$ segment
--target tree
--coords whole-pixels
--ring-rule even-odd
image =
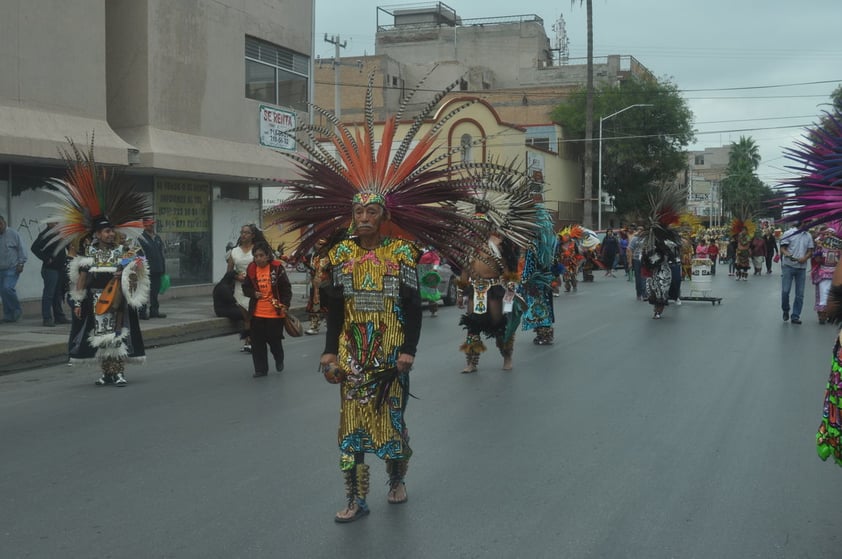
[[[750,137],[741,136],[739,141],[731,143],[729,154],[729,160],[726,170],[726,175],[722,182],[722,198],[725,211],[738,215],[746,210],[757,211],[767,207],[767,201],[774,197],[772,190],[760,180],[756,173],[761,160],[758,147],[754,140]]]
[[[594,92],[595,123],[598,127],[598,119],[635,104],[652,104],[624,112],[603,122],[603,192],[613,196],[617,212],[629,220],[637,219],[648,211],[648,194],[652,186],[675,182],[687,167],[685,149],[694,139],[692,123],[693,116],[686,102],[681,96],[676,85],[667,80],[655,80],[633,77],[623,80],[619,86],[602,85]],[[579,89],[567,102],[556,107],[552,114],[552,120],[563,126],[569,138],[582,139],[588,121],[583,110],[585,103],[585,92]]]
[[[831,94],[831,102],[834,108],[838,110],[842,109],[842,85],[838,85]]]
[[[584,187],[583,224],[587,227],[593,227],[593,210],[592,206],[593,194],[593,126],[594,104],[593,63],[593,43],[592,0],[579,0],[580,7],[584,2],[586,6],[587,43],[587,62],[585,104],[586,123],[585,130],[584,169]],[[571,7],[575,4],[575,0],[571,0]]]

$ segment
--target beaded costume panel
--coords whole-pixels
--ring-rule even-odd
[[[412,243],[398,239],[385,239],[376,250],[363,249],[353,240],[345,240],[334,247],[330,253],[334,285],[343,291],[344,321],[339,341],[338,364],[348,374],[341,385],[341,407],[339,433],[339,445],[343,453],[371,452],[384,459],[406,459],[411,455],[403,414],[408,393],[408,374],[399,375],[397,381],[382,386],[379,378],[384,372],[395,368],[400,349],[404,342],[404,318],[400,297],[401,288],[417,291],[419,286],[416,267],[419,251]],[[379,391],[387,390],[383,407],[377,405]]]

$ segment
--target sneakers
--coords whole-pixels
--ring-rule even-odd
[[[105,385],[114,383],[114,378],[112,375],[108,374],[103,374],[96,382],[95,380],[95,385],[99,386],[103,386]]]
[[[240,351],[244,353],[252,353],[252,347],[250,344],[246,344],[244,345],[243,345]]]
[[[676,299],[676,304],[677,306],[681,306],[682,304],[681,299],[679,298]]]
[[[308,335],[316,335],[319,333],[318,329],[310,328],[306,330],[305,329],[305,334]]]
[[[124,376],[123,373],[119,373],[116,375],[116,379],[114,382],[115,385],[119,387],[123,387],[127,385],[127,381]]]
[[[791,323],[797,325],[803,324],[802,323],[802,321],[798,318],[793,317],[791,320]]]
[[[653,319],[661,319],[661,313],[656,312],[653,316]]]

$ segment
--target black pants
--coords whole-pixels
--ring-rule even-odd
[[[162,274],[160,273],[150,273],[150,286],[149,301],[148,305],[144,305],[140,310],[140,315],[154,317],[158,316],[159,312],[159,303],[158,298],[161,286]]]
[[[284,362],[284,352],[282,344],[284,324],[284,318],[272,318],[272,319],[251,317],[251,334],[252,356],[255,373],[262,374],[269,372],[267,345],[275,360],[276,370],[282,369]]]

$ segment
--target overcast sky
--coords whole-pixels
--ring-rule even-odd
[[[760,149],[762,160],[758,173],[761,179],[771,184],[788,175],[781,150],[799,138],[805,126],[815,122],[835,87],[842,82],[842,41],[838,30],[842,17],[842,0],[783,1],[717,0],[694,2],[687,0],[593,0],[594,57],[616,54],[633,56],[660,78],[670,78],[682,92],[695,116],[697,139],[691,150],[727,145],[745,135],[753,137]],[[392,8],[409,3],[371,0],[316,0],[316,30],[315,55],[332,59],[335,47],[323,40],[324,35],[339,35],[348,43],[341,56],[373,54],[378,6]],[[571,58],[586,57],[586,22],[584,6],[565,0],[527,0],[519,3],[501,0],[450,0],[446,2],[462,19],[534,14],[542,18],[550,41],[555,45],[554,23],[562,15],[565,21]],[[392,24],[381,14],[381,24]],[[411,2],[416,5],[436,2]]]

